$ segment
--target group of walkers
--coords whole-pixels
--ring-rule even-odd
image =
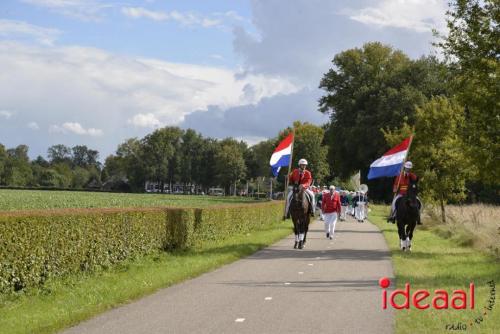
[[[355,192],[343,190],[337,190],[335,186],[331,185],[330,187],[324,186],[322,188],[312,185],[312,175],[307,168],[308,162],[304,159],[300,159],[298,164],[299,168],[294,169],[288,178],[289,184],[298,184],[308,198],[310,205],[310,214],[314,216],[316,207],[320,210],[320,219],[325,222],[325,232],[327,238],[332,239],[334,233],[337,220],[345,221],[348,214],[354,217],[357,221],[362,223],[366,219],[366,215],[368,200],[366,193],[359,191]],[[286,216],[289,217],[289,209],[292,193],[289,191],[286,204]]]
[[[307,170],[308,161],[304,159],[300,159],[298,164],[299,168],[294,169],[288,178],[289,184],[297,184],[307,197],[309,202],[310,214],[314,217],[316,206],[320,212],[320,219],[325,222],[325,232],[327,238],[332,239],[334,233],[337,220],[345,221],[348,214],[352,216],[359,222],[363,223],[367,216],[368,198],[366,192],[358,191],[337,190],[334,185],[319,187],[312,185],[313,180],[311,172]],[[404,165],[403,171],[395,180],[393,192],[397,195],[393,200],[391,214],[389,220],[394,222],[397,200],[405,195],[408,189],[408,185],[411,180],[417,180],[416,175],[410,172],[412,164],[409,160]],[[289,215],[289,208],[292,195],[290,191],[287,198],[285,213],[288,218]],[[421,224],[419,219],[418,224]]]
[[[368,198],[366,194],[360,191],[355,192],[340,189],[338,190],[333,184],[329,187],[325,186],[321,187],[311,186],[312,190],[315,195],[316,203],[319,212],[320,220],[325,221],[325,232],[327,238],[332,239],[334,233],[337,220],[346,221],[348,215],[354,217],[358,222],[363,223],[367,215]]]

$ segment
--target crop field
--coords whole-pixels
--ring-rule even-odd
[[[441,214],[439,208],[432,207],[426,208],[422,217],[426,228],[431,228],[439,235],[445,238],[449,238],[454,240],[459,244],[465,246],[471,246],[477,249],[491,253],[500,258],[500,207],[491,205],[476,204],[472,205],[450,205],[446,206],[446,223],[441,223]]]
[[[0,192],[0,211],[28,210],[33,209],[79,208],[113,208],[136,207],[160,207],[164,206],[175,207],[205,207],[217,205],[234,204],[239,204],[251,202],[255,202],[255,200],[242,197],[193,196],[187,195],[147,194],[117,193],[91,192],[55,191],[33,190],[8,190],[2,189]]]

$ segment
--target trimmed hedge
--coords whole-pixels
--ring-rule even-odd
[[[185,249],[209,240],[222,239],[236,233],[245,233],[281,219],[283,202],[267,202],[236,206],[200,208],[155,208],[48,210],[0,213],[0,293],[4,293],[41,287],[47,279],[80,272],[87,273],[106,268],[124,260],[164,250]]]

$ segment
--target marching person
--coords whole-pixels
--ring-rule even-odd
[[[410,171],[412,169],[413,165],[411,161],[406,161],[404,165],[403,171],[404,172],[395,177],[393,188],[393,193],[397,193],[392,202],[391,207],[391,213],[387,221],[395,224],[396,212],[396,204],[397,200],[407,194],[408,188],[410,181],[417,181],[418,177]],[[417,224],[421,225],[420,218],[417,222]],[[419,199],[419,204],[421,204],[420,201]]]
[[[319,190],[316,194],[316,198],[315,198],[318,210],[319,210],[320,216],[320,220],[323,221],[324,219],[322,209],[321,210],[322,202],[323,192],[319,186],[318,189]]]
[[[324,216],[326,237],[332,240],[334,234],[336,222],[341,210],[340,196],[335,190],[335,186],[331,185],[328,193],[323,193],[322,209]]]
[[[346,219],[346,216],[349,203],[349,200],[347,196],[347,192],[346,191],[342,191],[340,196],[341,208],[340,220],[343,221],[347,220]]]
[[[312,181],[312,175],[310,171],[306,169],[308,163],[306,159],[300,159],[298,163],[299,167],[294,170],[289,176],[289,185],[299,184],[300,189],[304,189],[306,195],[309,199],[310,214],[314,217],[315,211],[315,197],[313,193],[310,188]],[[290,191],[288,194],[286,206],[286,216],[288,219],[290,215],[289,210],[291,200],[293,193]]]
[[[366,211],[368,203],[368,199],[367,194],[357,190],[356,194],[353,199],[354,209],[354,216],[357,220],[358,222],[363,223],[365,218],[366,218]]]

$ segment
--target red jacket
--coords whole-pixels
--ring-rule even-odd
[[[301,170],[297,168],[289,175],[289,184],[293,184],[297,183],[303,185],[303,187],[307,189],[311,185],[312,181],[312,175],[310,171],[306,170],[305,169],[301,176],[300,174]]]
[[[335,191],[333,195],[332,196],[330,192],[325,192],[324,194],[323,192],[322,203],[322,212],[325,213],[331,213],[335,212],[340,213],[341,209],[341,205],[339,193]]]
[[[406,195],[410,181],[410,179],[414,181],[418,180],[417,179],[417,177],[414,173],[408,172],[410,173],[403,172],[403,174],[401,174],[396,177],[395,178],[393,188],[393,192],[394,192],[398,191],[398,193],[402,195]],[[399,182],[399,192],[398,190],[398,181]]]

